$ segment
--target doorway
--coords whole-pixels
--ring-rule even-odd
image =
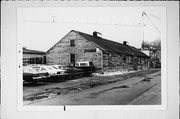
[[[70,59],[71,65],[72,63],[74,67],[75,63],[75,54],[70,54]]]

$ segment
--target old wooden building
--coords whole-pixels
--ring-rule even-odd
[[[148,61],[149,57],[138,49],[134,47],[130,46],[125,42],[121,43],[119,43],[102,38],[100,33],[94,31],[92,35],[73,30],[72,30],[66,35],[52,47],[47,51],[47,63],[50,64],[58,64],[69,65],[73,64],[78,61],[92,61],[97,69],[102,70],[115,70],[113,69],[122,70],[128,70],[142,68],[147,68],[148,64]]]

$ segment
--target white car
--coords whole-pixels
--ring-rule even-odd
[[[31,67],[37,71],[44,71],[49,72],[47,73],[51,76],[56,76],[65,75],[66,74],[66,70],[58,69],[54,68],[53,66],[47,65],[36,65],[38,66],[33,66]]]
[[[52,66],[58,69],[67,69],[68,67],[64,65],[54,65]]]

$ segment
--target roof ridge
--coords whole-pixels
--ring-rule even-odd
[[[46,52],[44,51],[36,50],[26,49],[28,48],[22,50],[33,51],[42,52]]]
[[[71,30],[77,33],[85,38],[90,41],[93,42],[103,48],[107,50],[108,51],[116,52],[121,53],[127,54],[130,55],[135,55],[144,57],[148,57],[147,55],[142,52],[138,49],[133,46],[129,45],[126,45],[122,43],[118,42],[103,38],[95,37],[93,35],[86,33],[74,30]]]
[[[114,41],[108,39],[102,38],[97,37],[97,39],[101,39],[111,42],[116,43],[120,43],[118,44],[124,45],[122,43]],[[75,30],[71,30],[73,31],[87,35],[89,35],[93,37],[95,37],[93,35],[86,33]]]
[[[102,50],[106,52],[112,52],[116,53],[129,55],[132,56],[146,57],[150,57],[148,56],[133,46],[124,44],[116,41],[114,41],[100,37],[96,37],[92,35],[94,34],[90,34],[78,31],[79,30],[72,30],[62,38],[52,47],[47,51],[47,53],[54,47],[65,37],[69,34],[69,33],[74,32],[78,34],[85,39],[92,43],[98,47]]]

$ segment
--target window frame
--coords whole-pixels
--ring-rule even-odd
[[[70,47],[74,47],[75,45],[75,41],[76,40],[72,39],[70,41]]]

